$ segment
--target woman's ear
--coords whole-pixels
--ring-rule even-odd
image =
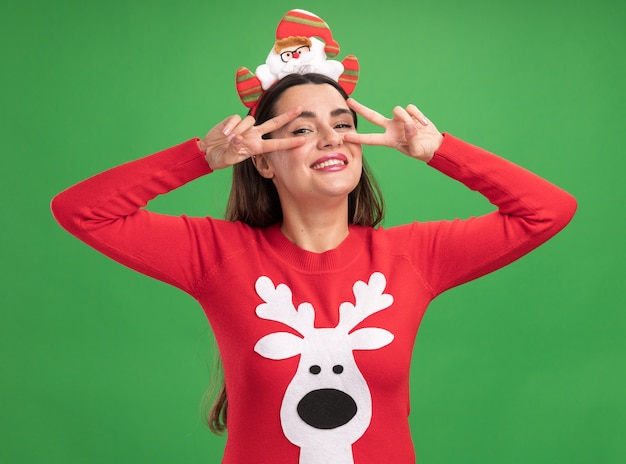
[[[270,179],[274,177],[274,173],[269,164],[266,154],[261,154],[252,156],[252,161],[255,167],[261,176],[265,178]]]

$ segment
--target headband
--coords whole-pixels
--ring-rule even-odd
[[[317,73],[322,74],[334,80],[350,95],[355,89],[359,74],[359,64],[355,55],[348,55],[341,62],[327,58],[335,58],[340,52],[339,44],[333,39],[331,31],[327,23],[313,13],[298,8],[285,13],[276,30],[276,39],[264,63],[257,67],[255,73],[244,67],[237,68],[236,77],[236,89],[242,103],[254,113],[259,100],[265,91],[282,78],[291,74]]]

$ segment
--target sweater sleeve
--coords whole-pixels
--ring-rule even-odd
[[[525,169],[480,148],[462,141],[445,133],[444,142],[428,165],[461,182],[469,188],[482,194],[496,207],[498,211],[470,219],[424,223],[414,228],[411,241],[414,245],[419,268],[430,286],[434,296],[448,289],[477,278],[502,267],[525,255],[549,239],[566,226],[574,215],[577,205],[573,196],[558,187]]]
[[[201,235],[199,231],[203,220],[184,216],[171,216],[154,213],[143,209],[149,201],[211,171],[197,144],[197,138],[138,160],[127,163],[98,174],[56,195],[51,202],[52,213],[60,225],[73,235],[98,251],[135,270],[173,285],[193,295],[194,283],[202,273],[204,264],[200,258]]]

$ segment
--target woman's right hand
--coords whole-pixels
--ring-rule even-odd
[[[305,143],[305,137],[274,138],[262,139],[263,136],[279,129],[300,115],[302,108],[296,108],[288,112],[273,118],[255,127],[255,119],[251,116],[247,116],[243,119],[237,115],[232,116],[224,120],[211,129],[204,138],[199,141],[199,148],[205,153],[205,158],[209,166],[213,170],[221,169],[239,163],[252,156],[275,151],[294,148]]]

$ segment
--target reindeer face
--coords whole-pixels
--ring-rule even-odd
[[[272,333],[261,338],[255,346],[255,351],[266,358],[278,360],[300,355],[298,368],[285,393],[280,411],[281,423],[286,437],[293,443],[301,447],[303,455],[314,456],[321,454],[312,450],[321,443],[326,443],[334,449],[348,449],[351,457],[351,446],[365,431],[369,425],[372,412],[371,396],[367,383],[354,361],[353,350],[370,350],[382,348],[393,340],[393,334],[382,328],[363,328],[350,333],[353,328],[370,315],[391,305],[394,299],[383,291],[386,283],[383,274],[373,273],[367,284],[361,281],[356,282],[353,288],[355,304],[344,302],[339,307],[340,319],[336,328],[314,328],[314,308],[308,303],[301,303],[297,310],[293,304],[291,291],[284,283],[275,287],[270,279],[263,276],[258,279],[256,285],[257,292],[265,302],[257,307],[257,314],[262,318],[281,322],[299,332],[302,337],[286,332]]]

